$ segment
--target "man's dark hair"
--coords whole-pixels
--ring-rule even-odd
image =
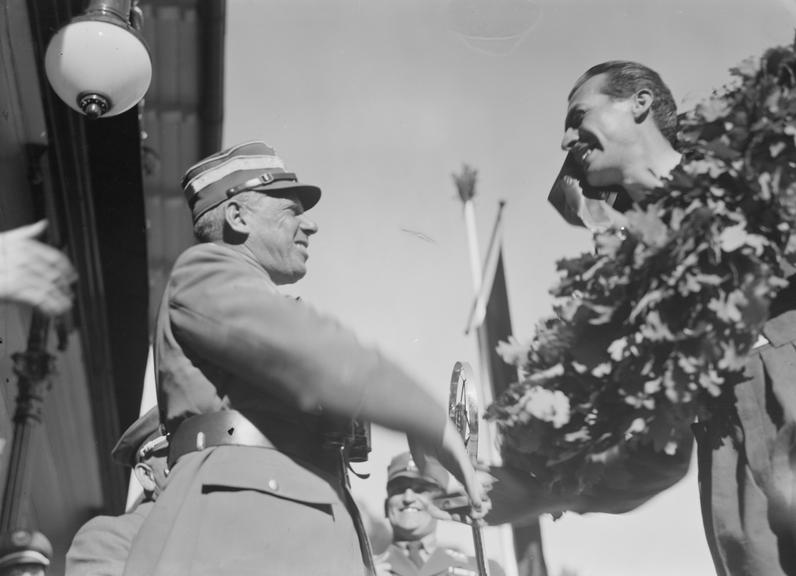
[[[636,62],[615,60],[602,63],[594,66],[587,70],[576,82],[568,97],[570,100],[581,85],[593,77],[605,74],[605,81],[601,91],[605,94],[614,98],[628,98],[641,89],[649,89],[653,94],[652,112],[654,121],[663,135],[672,145],[676,145],[678,126],[678,122],[676,106],[671,91],[661,78],[658,73],[648,67]]]

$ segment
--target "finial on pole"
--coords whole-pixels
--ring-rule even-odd
[[[460,198],[463,203],[467,203],[468,201],[472,200],[475,195],[476,189],[475,191],[478,171],[466,163],[463,163],[461,173],[457,174],[453,172],[452,176]]]

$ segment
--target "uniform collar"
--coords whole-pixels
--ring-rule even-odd
[[[419,540],[420,544],[420,552],[425,561],[433,554],[437,547],[437,543],[436,534],[433,532]],[[395,543],[404,553],[408,555],[410,545],[417,541],[396,541]]]

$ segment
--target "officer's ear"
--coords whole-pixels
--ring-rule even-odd
[[[145,492],[153,492],[157,487],[153,470],[148,464],[142,462],[138,462],[133,469],[133,473]]]
[[[245,235],[249,233],[248,220],[248,213],[245,204],[236,198],[232,198],[225,204],[224,211],[225,222],[230,231],[237,234]]]

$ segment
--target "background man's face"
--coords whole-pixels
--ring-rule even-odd
[[[621,184],[634,163],[638,133],[638,127],[632,112],[632,99],[615,99],[601,92],[605,77],[603,73],[584,82],[572,96],[569,103],[562,148],[570,152],[585,173],[587,182],[593,186],[604,186]]]
[[[397,478],[388,484],[388,496],[386,504],[387,517],[393,528],[395,540],[410,541],[420,539],[434,531],[436,527],[436,521],[429,512],[429,506],[433,498],[439,495],[441,491],[436,485],[419,479],[405,478]]]
[[[299,281],[306,273],[306,262],[308,258],[309,237],[317,231],[317,225],[305,216],[303,208],[295,194],[284,197],[273,197],[262,194],[255,202],[251,202],[248,208],[249,214],[250,230],[246,244],[260,264],[266,269],[277,284],[285,284]]]
[[[134,470],[135,475],[145,492],[150,493],[155,500],[165,488],[168,481],[168,467],[167,463],[168,449],[165,448],[154,453],[142,461],[135,465]]]
[[[154,482],[156,486],[156,491],[159,493],[165,489],[168,479],[167,450],[165,450],[160,454],[157,453],[147,460],[152,470]]]

